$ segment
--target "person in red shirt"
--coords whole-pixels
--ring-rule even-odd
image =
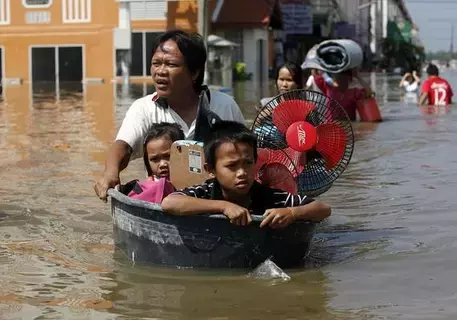
[[[371,97],[373,93],[370,87],[359,75],[358,69],[352,69],[335,75],[335,80],[336,86],[328,84],[321,75],[316,75],[314,80],[316,84],[324,94],[341,104],[352,121],[356,120],[357,103],[362,100]],[[362,88],[358,87],[349,88],[350,85],[354,78],[362,85]]]
[[[422,84],[421,94],[419,104],[422,105],[448,105],[452,103],[452,99],[453,93],[451,86],[448,81],[440,77],[439,76],[439,71],[437,66],[433,64],[429,64],[427,68],[427,72],[428,76],[427,80]]]

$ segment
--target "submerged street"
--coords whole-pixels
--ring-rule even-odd
[[[321,196],[334,209],[331,218],[319,226],[306,268],[299,270],[286,270],[292,279],[285,283],[256,280],[239,271],[206,271],[162,269],[134,264],[114,248],[109,204],[102,203],[93,192],[92,184],[101,175],[106,148],[112,141],[130,102],[151,90],[149,86],[135,85],[125,89],[108,84],[88,86],[84,94],[75,94],[61,89],[59,101],[53,94],[30,94],[28,85],[6,88],[0,107],[0,228],[0,314],[2,319],[67,317],[73,319],[122,319],[126,316],[169,319],[252,319],[305,318],[320,319],[453,319],[457,313],[456,283],[454,272],[457,257],[456,208],[457,160],[452,154],[457,144],[456,107],[418,108],[413,96],[405,96],[398,87],[399,76],[364,75],[374,88],[385,121],[381,123],[355,123],[355,151],[350,165],[330,191]],[[234,94],[247,119],[252,121],[259,98],[251,87],[238,85]],[[144,177],[143,165],[140,159],[132,163],[121,177],[123,182]],[[457,84],[457,72],[442,73],[455,88]]]

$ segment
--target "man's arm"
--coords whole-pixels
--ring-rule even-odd
[[[322,73],[322,77],[326,83],[330,86],[337,87],[338,85],[334,80],[328,73],[324,72]]]
[[[422,92],[419,100],[419,105],[428,105],[428,93],[426,92]]]
[[[428,105],[430,102],[428,98],[428,94],[431,89],[430,86],[429,81],[425,81],[422,85],[420,98],[419,101],[419,105]]]
[[[114,143],[109,148],[106,156],[104,176],[94,184],[94,189],[99,198],[106,202],[107,200],[107,190],[114,187],[120,183],[119,176],[120,172],[127,167],[130,160],[135,156],[140,156],[141,150],[141,141],[145,134],[149,124],[143,110],[143,102],[139,99],[132,104],[128,110],[125,116]]]
[[[94,189],[99,198],[106,202],[107,200],[107,190],[114,187],[121,182],[119,176],[120,172],[126,168],[129,162],[131,154],[131,147],[125,142],[120,140],[116,140],[109,148],[107,154],[105,164],[105,169],[103,177],[94,184]]]
[[[107,157],[105,163],[105,175],[107,174],[119,176],[120,172],[125,169],[128,165],[132,151],[131,147],[125,142],[121,140],[116,140],[110,147],[108,151]]]

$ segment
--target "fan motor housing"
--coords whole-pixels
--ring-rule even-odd
[[[308,122],[304,121],[298,121],[291,124],[288,128],[286,134],[286,140],[289,146],[293,149],[299,152],[303,152],[307,151],[311,149],[316,145],[317,139],[317,135],[316,128]]]

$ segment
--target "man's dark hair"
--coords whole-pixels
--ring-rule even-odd
[[[253,148],[254,156],[254,160],[257,161],[257,141],[256,137],[246,126],[241,123],[232,121],[220,121],[212,126],[211,134],[204,143],[204,147],[205,161],[210,169],[214,169],[216,164],[216,151],[218,147],[224,143],[245,143],[249,145]]]
[[[152,49],[152,57],[159,47],[161,48],[166,41],[171,40],[176,43],[184,58],[185,63],[189,71],[193,74],[199,72],[194,84],[194,89],[198,92],[200,92],[203,83],[205,70],[205,65],[207,57],[207,53],[203,39],[201,35],[197,33],[192,33],[181,30],[170,30],[165,32],[156,39]]]
[[[291,74],[292,78],[296,84],[298,89],[302,89],[303,87],[303,72],[300,66],[297,64],[293,62],[286,62],[278,67],[276,70],[275,77],[275,81],[277,81],[279,77],[279,73],[281,69],[286,68],[289,72]]]
[[[178,124],[174,123],[161,122],[159,123],[153,124],[151,128],[148,132],[144,140],[143,147],[143,158],[145,167],[147,171],[148,176],[152,176],[153,174],[152,170],[150,166],[146,147],[149,141],[154,139],[158,139],[163,137],[167,137],[173,142],[179,140],[184,140],[185,138],[184,134],[181,128]]]
[[[426,71],[429,76],[439,76],[439,70],[437,66],[435,65],[430,63],[427,68]]]

